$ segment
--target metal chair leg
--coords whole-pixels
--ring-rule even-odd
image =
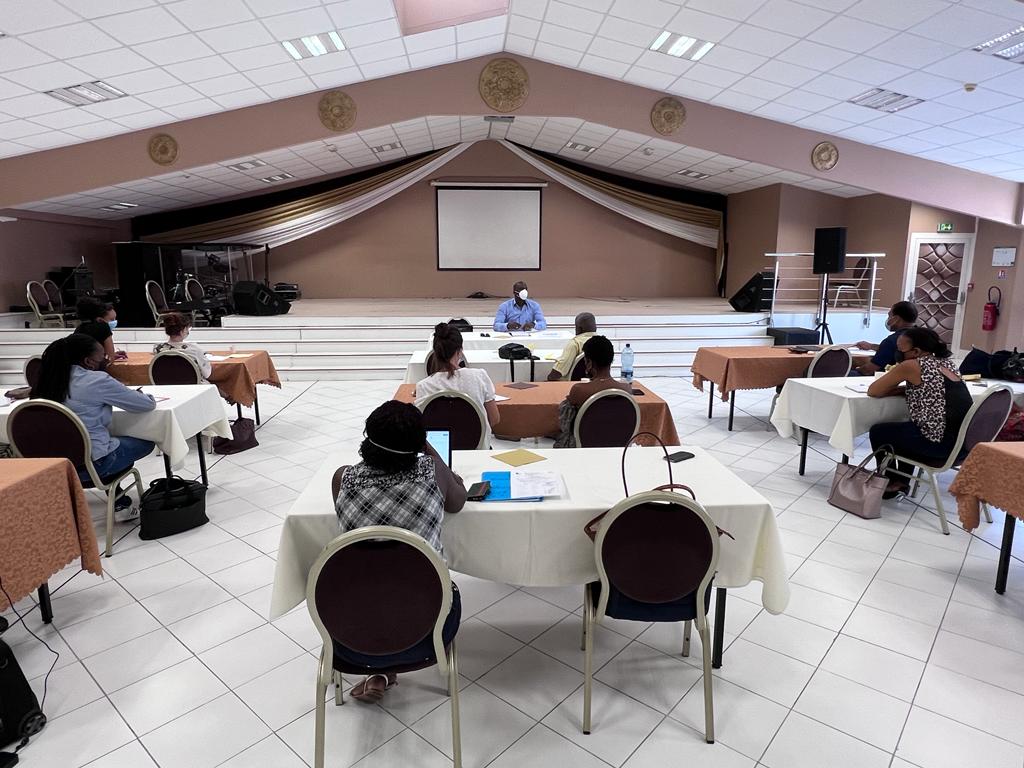
[[[909,498],[915,498],[919,489],[921,468],[916,466],[912,472],[913,480],[910,490]]]
[[[585,616],[581,623],[582,624],[581,635],[581,641],[580,650],[585,652],[586,646],[586,638],[588,629],[587,624]],[[584,586],[584,603],[586,603],[587,598],[588,590],[586,586]]]
[[[692,621],[685,621],[684,625],[683,642],[681,655],[684,657],[689,657],[690,652]]]
[[[324,768],[325,742],[325,701],[327,690],[324,672],[324,659],[321,655],[321,662],[317,677],[315,694],[316,698],[315,715],[315,745],[314,768]]]
[[[335,689],[335,705],[340,706],[344,704],[344,693],[343,688],[344,682],[341,673],[337,671],[334,671],[332,678]]]
[[[949,535],[949,529],[944,507],[941,497],[941,494],[934,473],[928,472],[928,481],[931,485],[936,503],[936,507],[939,517],[941,530],[944,535]]]
[[[987,502],[983,501],[982,500],[981,505],[985,520],[988,523],[993,523],[993,518]]]
[[[461,744],[460,710],[459,705],[458,678],[457,652],[454,639],[450,647],[449,661],[449,683],[451,710],[452,728],[453,768],[461,768],[462,763]]]
[[[589,585],[586,589],[586,596],[584,604],[584,620],[586,627],[584,655],[584,697],[583,734],[591,734],[591,714],[592,676],[593,616],[594,607],[592,603]]]
[[[702,642],[703,672],[705,715],[705,738],[707,743],[714,743],[715,739],[714,727],[713,684],[711,652],[711,647],[706,619],[700,629],[700,634]]]
[[[114,510],[116,502],[116,492],[117,484],[106,490],[107,500],[106,527],[106,540],[105,557],[109,558],[112,554],[114,521]]]

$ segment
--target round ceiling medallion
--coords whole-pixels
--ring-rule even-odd
[[[515,60],[508,58],[492,59],[483,69],[479,79],[479,90],[481,97],[488,107],[498,112],[503,113],[514,111],[524,104],[529,94],[529,78],[525,69]]]
[[[319,101],[318,108],[320,122],[327,128],[337,132],[346,131],[354,125],[356,118],[356,105],[352,98],[342,91],[334,90],[324,94]]]
[[[655,103],[652,109],[650,118],[652,126],[660,135],[671,135],[683,125],[686,119],[686,110],[684,105],[677,99],[670,97],[664,97]]]
[[[828,171],[835,167],[839,159],[839,152],[836,146],[830,141],[822,141],[813,148],[811,155],[811,161],[812,165],[816,170],[823,171]]]
[[[170,165],[174,163],[178,156],[179,148],[177,141],[172,137],[166,134],[158,134],[151,137],[148,143],[148,153],[151,159],[156,163],[160,165]]]

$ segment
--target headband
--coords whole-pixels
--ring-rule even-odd
[[[380,444],[376,442],[367,436],[364,438],[372,445],[380,449],[390,453],[402,455],[413,455],[418,453],[418,451],[406,451],[393,449]]]

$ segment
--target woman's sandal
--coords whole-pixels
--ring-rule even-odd
[[[383,697],[384,692],[397,684],[397,677],[390,677],[383,674],[374,674],[369,676],[352,688],[350,694],[353,699],[367,703],[378,703]]]

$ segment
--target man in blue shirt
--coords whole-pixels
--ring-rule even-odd
[[[501,304],[496,314],[493,326],[493,330],[497,332],[542,330],[546,329],[546,321],[539,303],[528,298],[528,291],[526,283],[518,280],[513,287],[513,298]]]
[[[858,342],[856,346],[862,350],[870,350],[875,352],[874,356],[859,366],[858,371],[864,375],[873,375],[877,372],[885,370],[887,366],[897,363],[897,340],[902,333],[915,325],[918,315],[915,305],[908,301],[899,301],[890,308],[885,326],[892,333],[879,344],[862,341]]]

